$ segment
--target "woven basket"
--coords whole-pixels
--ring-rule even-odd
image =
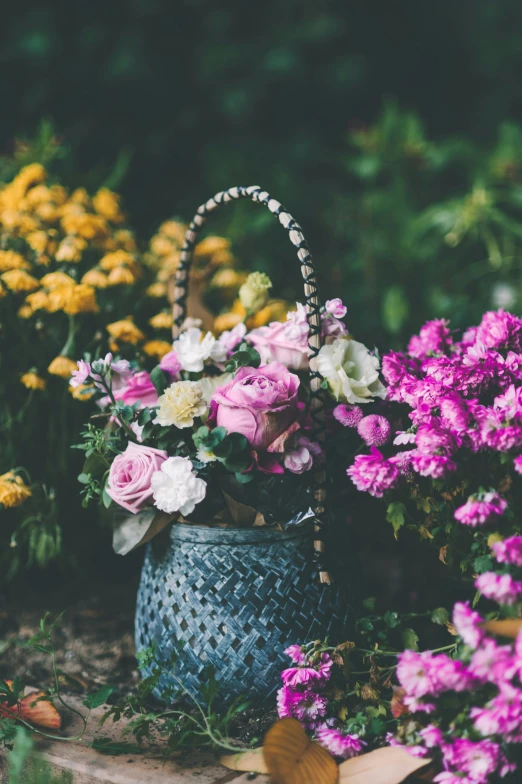
[[[178,652],[176,674],[188,690],[196,695],[200,676],[208,664],[213,665],[227,695],[247,694],[251,697],[269,697],[278,686],[280,669],[289,663],[283,652],[287,645],[318,638],[340,639],[349,627],[349,613],[336,586],[325,587],[321,583],[331,583],[324,561],[325,516],[324,511],[324,468],[320,465],[313,471],[314,495],[314,518],[309,524],[283,532],[266,529],[221,529],[175,524],[167,535],[159,537],[148,545],[138,596],[136,619],[136,641],[138,652],[154,642],[158,658],[168,664],[173,654]],[[174,284],[173,337],[177,337],[185,319],[188,276],[194,244],[208,214],[220,205],[242,198],[248,198],[268,208],[287,231],[291,242],[296,248],[303,278],[309,331],[310,407],[314,439],[324,444],[324,405],[321,377],[317,370],[317,357],[321,344],[321,311],[312,258],[300,226],[278,201],[257,186],[238,187],[219,193],[199,208],[187,232]],[[169,684],[169,676],[165,675],[158,691]],[[317,570],[320,583],[314,577]]]
[[[189,692],[196,696],[206,667],[211,664],[222,687],[221,696],[226,698],[244,695],[261,701],[270,697],[281,684],[279,672],[290,663],[284,651],[289,645],[320,638],[340,641],[349,625],[349,612],[337,586],[325,587],[314,579],[312,552],[313,525],[301,525],[282,532],[267,528],[225,529],[175,524],[164,535],[157,537],[148,545],[138,595],[136,618],[136,646],[139,651],[153,644],[159,659],[168,666],[155,693],[158,698],[167,686],[179,687],[170,674],[172,656],[176,654],[175,674]],[[148,676],[151,671],[146,669],[141,674]]]

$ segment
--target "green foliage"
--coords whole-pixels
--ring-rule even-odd
[[[226,371],[234,373],[241,367],[252,367],[257,368],[261,363],[261,357],[258,351],[252,346],[246,343],[242,343],[237,351],[233,354],[231,356],[225,365]]]
[[[399,529],[405,524],[405,518],[406,508],[404,504],[400,502],[393,502],[388,505],[386,515],[386,520],[392,524],[395,537],[396,539],[398,536]]]

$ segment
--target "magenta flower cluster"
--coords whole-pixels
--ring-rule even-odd
[[[405,727],[397,735],[388,737],[390,745],[404,745],[415,756],[428,756],[440,760],[443,770],[433,780],[445,784],[486,784],[516,769],[512,759],[513,745],[522,742],[522,631],[512,644],[500,644],[483,629],[484,619],[466,603],[457,603],[454,608],[453,623],[461,639],[457,654],[406,651],[399,656],[397,676],[403,691],[401,698],[405,710],[409,712]],[[513,537],[520,541],[503,543],[502,553],[513,552],[520,558],[522,537]]]
[[[358,455],[347,473],[358,489],[378,497],[416,475],[436,480],[451,477],[461,465],[464,455],[483,453],[505,453],[515,471],[522,471],[522,320],[501,310],[485,314],[479,326],[467,330],[460,341],[455,340],[445,319],[430,321],[411,339],[406,353],[391,352],[383,357],[382,371],[387,384],[387,399],[402,406],[410,421],[406,430],[396,432],[394,444],[398,449],[387,457],[377,448],[387,440],[380,441],[376,429],[358,422],[359,433],[372,448],[370,454]],[[480,490],[455,512],[456,519],[469,526],[482,525],[502,515],[507,503],[495,493]]]
[[[338,719],[329,715],[329,701],[328,690],[332,676],[333,660],[327,652],[307,654],[307,646],[292,645],[284,652],[291,658],[293,665],[281,672],[283,684],[277,695],[278,714],[280,718],[290,717],[299,720],[305,729],[313,733],[318,742],[335,756],[345,759],[360,754],[366,744],[358,735],[344,731]]]

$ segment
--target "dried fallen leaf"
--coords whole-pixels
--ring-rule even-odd
[[[39,727],[56,730],[60,728],[61,724],[61,717],[54,705],[44,693],[38,690],[25,696],[14,705],[9,705],[5,702],[0,705],[0,716],[14,719],[19,718]],[[6,682],[11,688],[11,681]]]
[[[497,620],[486,621],[483,625],[484,630],[496,635],[514,639],[517,637],[522,628],[522,619],[513,619]]]
[[[222,756],[219,761],[224,766],[232,770],[239,771],[261,773],[265,774],[269,772],[263,756],[263,748],[260,747],[235,754]]]
[[[263,754],[271,779],[272,784],[337,784],[339,776],[339,769],[332,756],[322,747],[308,738],[301,725],[296,719],[285,718],[278,721],[267,733],[263,749]]]
[[[338,784],[399,784],[417,770],[429,764],[432,760],[416,758],[400,747],[385,747],[345,761],[339,767],[340,776]]]
[[[448,545],[445,545],[440,548],[439,553],[439,559],[443,564],[447,565],[446,558],[447,557]]]

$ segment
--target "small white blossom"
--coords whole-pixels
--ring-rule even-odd
[[[170,514],[179,512],[184,516],[191,514],[196,506],[206,497],[206,482],[194,474],[192,464],[189,458],[176,456],[169,458],[162,463],[160,470],[153,473],[151,480],[151,484],[155,506],[160,510]]]
[[[214,453],[210,450],[206,450],[201,447],[197,451],[197,457],[201,462],[206,463],[212,462],[217,459]]]
[[[180,335],[173,345],[173,349],[178,357],[183,370],[190,372],[201,372],[204,368],[204,362],[209,358],[218,363],[225,361],[227,356],[226,350],[220,345],[212,333],[208,332],[204,336],[199,328],[191,327]]]

